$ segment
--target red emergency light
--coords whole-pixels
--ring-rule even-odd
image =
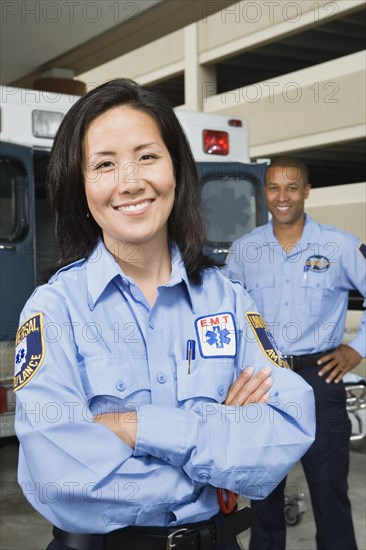
[[[242,127],[243,125],[241,120],[239,119],[229,119],[228,121],[228,125],[234,127]]]
[[[203,149],[205,153],[215,155],[228,155],[229,151],[229,136],[227,132],[223,131],[212,130],[205,129],[203,132]]]

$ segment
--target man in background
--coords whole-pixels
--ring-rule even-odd
[[[309,488],[316,525],[317,550],[357,550],[348,492],[349,446],[351,426],[346,409],[346,395],[342,377],[357,366],[366,353],[365,312],[357,337],[348,345],[341,345],[348,303],[348,291],[356,287],[365,297],[366,279],[366,247],[355,236],[329,225],[319,224],[303,211],[311,187],[307,167],[300,159],[283,157],[274,160],[266,170],[265,193],[268,210],[272,215],[272,220],[236,241],[232,245],[225,270],[227,276],[240,281],[253,298],[292,369],[305,379],[312,387],[315,395],[317,431],[315,442],[301,460]],[[251,533],[250,550],[286,550],[286,529],[284,515],[285,478],[267,499],[251,502],[256,514]]]

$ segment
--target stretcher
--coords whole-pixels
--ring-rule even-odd
[[[366,384],[365,379],[358,375],[353,373],[347,373],[343,378],[345,385],[347,397],[346,398],[346,405],[348,414],[352,424],[352,431],[350,439],[351,443],[360,442],[361,444],[366,436]]]

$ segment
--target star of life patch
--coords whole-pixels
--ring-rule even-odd
[[[233,314],[229,312],[222,312],[209,315],[196,319],[195,324],[196,332],[198,340],[200,353],[202,357],[206,358],[219,357],[235,357],[237,352],[237,341],[235,323]]]
[[[279,367],[286,368],[290,368],[288,363],[279,350],[279,348],[268,327],[261,315],[256,312],[248,312],[246,315],[248,321],[263,352],[272,363]]]
[[[23,323],[17,331],[15,343],[16,347],[15,352],[15,363],[14,392],[25,386],[33,377],[39,369],[43,361],[44,353],[43,313],[38,313],[33,316]]]

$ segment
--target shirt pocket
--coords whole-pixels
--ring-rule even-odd
[[[306,278],[304,278],[300,284],[301,290],[301,312],[304,314],[314,316],[319,316],[324,310],[328,301],[332,299],[332,293],[335,289],[334,281],[330,273],[314,273],[309,270],[306,274]]]
[[[229,389],[234,379],[235,368],[234,367],[234,358],[214,358],[210,359],[200,359],[192,361],[190,367],[190,374],[188,371],[189,366],[187,360],[178,362],[177,367],[177,398],[179,402],[185,403],[185,406],[193,407],[194,405],[203,401],[221,403],[225,400]]]
[[[105,402],[118,402],[120,413],[124,410],[131,410],[131,404],[135,403],[139,405],[151,403],[151,388],[148,368],[147,359],[142,357],[101,355],[86,358],[81,366],[81,374],[82,380],[87,396],[88,401],[103,403],[103,397]]]
[[[246,288],[249,293],[254,300],[257,307],[260,313],[263,314],[263,312],[268,310],[270,304],[273,303],[273,295],[275,283],[275,277],[274,273],[269,272],[263,273],[258,272],[258,273],[255,277],[253,276],[248,280],[246,284]]]

